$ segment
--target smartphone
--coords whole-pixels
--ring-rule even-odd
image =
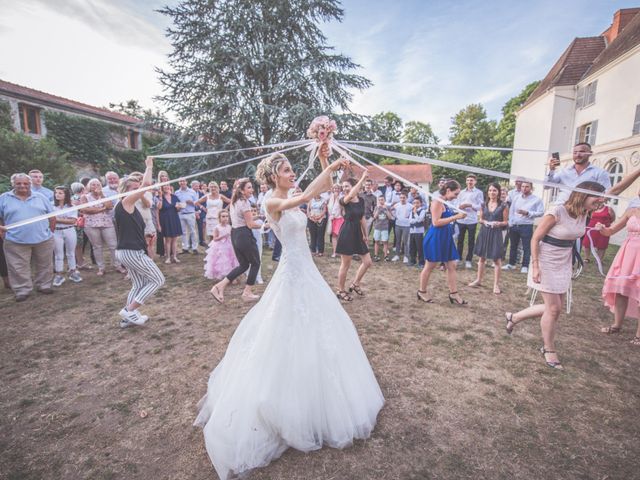
[[[552,158],[558,160],[560,159],[559,154],[559,152],[553,152],[552,154]]]

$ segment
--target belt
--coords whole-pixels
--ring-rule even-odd
[[[555,246],[563,248],[572,248],[576,244],[575,240],[564,240],[549,236],[550,235],[545,235],[545,236],[542,240],[542,242]]]
[[[71,228],[75,228],[75,226],[68,226],[66,227],[55,227],[55,230],[63,230]]]

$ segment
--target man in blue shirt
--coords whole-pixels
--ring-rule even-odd
[[[28,172],[31,179],[31,191],[45,196],[52,205],[54,202],[54,195],[53,191],[43,186],[44,175],[40,170],[34,169]]]
[[[198,235],[196,225],[195,205],[198,198],[196,192],[187,186],[187,179],[181,178],[178,182],[180,188],[175,193],[183,207],[179,212],[179,216],[183,233],[182,238],[182,253],[186,253],[190,250],[192,254],[198,254]]]
[[[53,258],[54,242],[52,232],[55,227],[55,217],[8,230],[3,226],[13,224],[21,221],[52,212],[54,207],[44,196],[31,190],[31,177],[23,173],[12,175],[12,190],[0,195],[0,234],[4,239],[4,251],[8,267],[9,280],[17,302],[25,301],[31,293],[34,286],[40,292],[46,294],[53,293],[52,287],[53,275]],[[31,279],[32,263],[35,277]]]

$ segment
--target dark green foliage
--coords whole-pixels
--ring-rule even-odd
[[[0,193],[10,189],[10,178],[13,173],[27,173],[32,169],[39,169],[45,174],[45,184],[50,187],[72,181],[75,172],[68,160],[68,155],[61,150],[53,139],[49,138],[35,140],[29,136],[19,132],[15,132],[11,129],[0,128]]]
[[[127,128],[74,115],[69,115],[59,112],[46,111],[43,116],[47,130],[47,136],[53,138],[64,151],[68,152],[70,161],[77,163],[89,164],[102,173],[107,170],[113,170],[120,173],[139,170],[143,167],[144,155],[141,151],[115,148],[112,141],[118,137],[127,137]]]
[[[13,128],[13,124],[11,114],[10,103],[0,100],[0,130],[4,129],[6,130],[10,130]]]

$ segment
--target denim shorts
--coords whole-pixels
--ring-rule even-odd
[[[388,242],[389,238],[389,234],[388,230],[380,230],[374,229],[373,236],[374,241]]]

